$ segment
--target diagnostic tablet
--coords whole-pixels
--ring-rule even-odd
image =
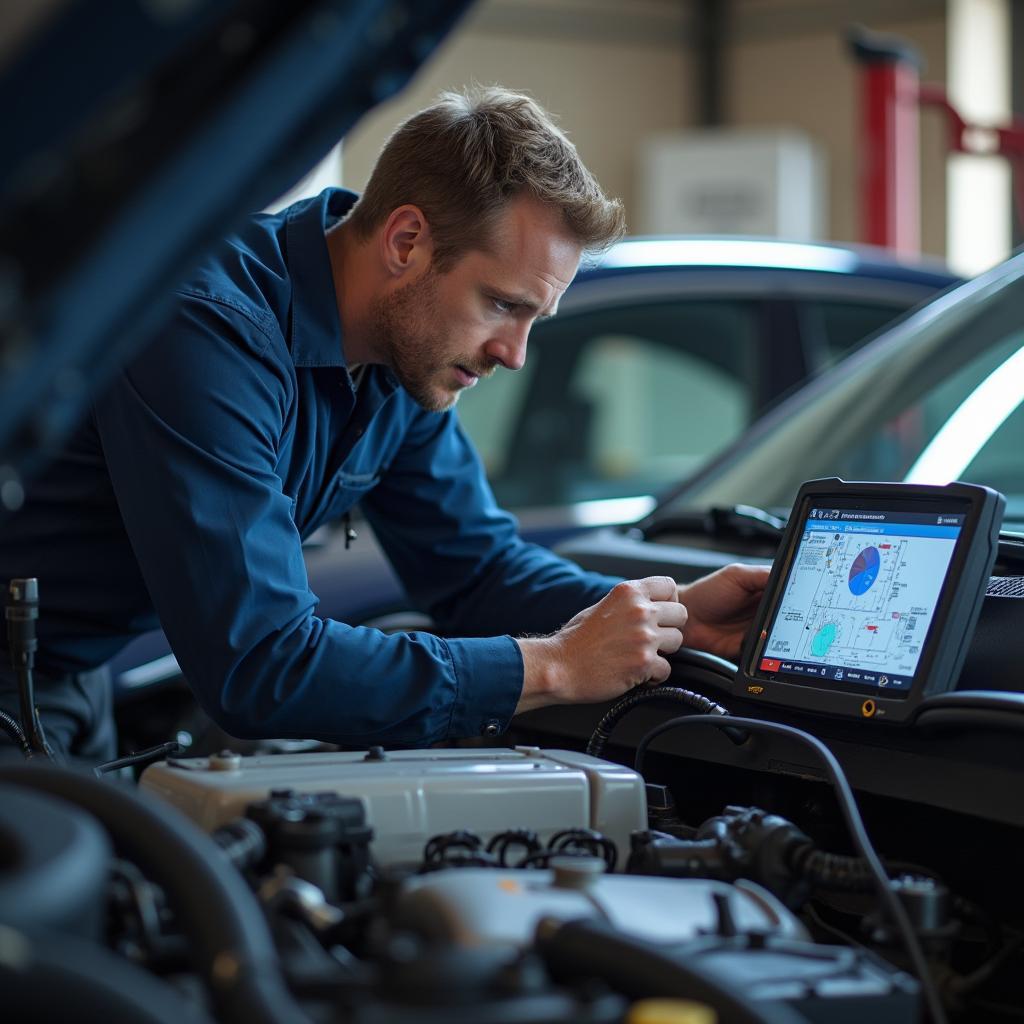
[[[865,483],[828,479],[805,483],[800,490],[755,621],[744,645],[736,691],[749,697],[816,712],[898,722],[910,719],[923,698],[954,688],[968,648],[998,548],[998,533],[1006,500],[986,487],[956,483],[943,486]]]

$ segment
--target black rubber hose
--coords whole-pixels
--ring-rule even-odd
[[[797,852],[792,865],[794,871],[805,881],[815,887],[856,892],[866,892],[876,887],[876,881],[867,862],[859,857],[830,853],[808,846]],[[883,861],[885,869],[890,878],[901,875],[923,880],[930,880],[941,883],[941,879],[932,871],[917,864],[901,861]]]
[[[71,770],[35,763],[0,768],[0,780],[62,798],[94,815],[109,833],[116,848],[165,889],[209,991],[218,1018],[227,1024],[299,1024],[310,1021],[285,986],[278,957],[264,913],[242,878],[211,839],[171,807],[155,800],[147,801],[133,791]]]
[[[212,1019],[200,1004],[187,1001],[175,988],[101,947],[81,939],[50,931],[28,935],[0,924],[4,954],[0,959],[0,999],[5,1019],[12,1021],[51,1021],[72,1020],[80,1024],[211,1024]]]
[[[599,722],[589,740],[586,750],[586,754],[598,757],[602,755],[612,731],[623,717],[641,704],[656,702],[667,704],[681,704],[697,713],[724,716],[729,714],[727,709],[698,693],[679,687],[662,685],[654,687],[645,687],[634,689],[618,700],[606,713]]]
[[[676,958],[659,947],[616,931],[607,923],[596,920],[578,920],[565,923],[545,918],[537,929],[536,948],[556,980],[599,978],[614,990],[633,998],[671,998],[695,1000],[714,1008],[720,1024],[806,1024],[806,1019],[784,1003],[755,1003],[697,966],[694,958]]]
[[[876,882],[866,862],[862,858],[835,854],[811,848],[795,867],[802,879],[813,886],[852,891],[869,891],[876,886]]]
[[[267,840],[264,832],[253,820],[242,818],[225,824],[211,833],[211,838],[239,871],[245,871],[257,865],[267,854]]]

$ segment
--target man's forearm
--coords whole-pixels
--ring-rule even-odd
[[[565,672],[563,661],[564,656],[556,639],[552,637],[538,638],[522,638],[517,640],[522,654],[524,666],[524,679],[522,691],[516,709],[516,714],[567,701],[562,695]]]

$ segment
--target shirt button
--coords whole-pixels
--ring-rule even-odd
[[[483,735],[491,737],[499,735],[501,731],[500,723],[496,720],[492,719],[487,721],[483,724],[482,733]]]

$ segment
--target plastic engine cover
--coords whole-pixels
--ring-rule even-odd
[[[486,840],[509,829],[532,829],[543,843],[565,828],[589,828],[601,832],[616,844],[619,864],[625,864],[631,831],[648,827],[643,779],[625,767],[577,752],[520,747],[494,750],[433,749],[415,751],[314,753],[241,757],[231,754],[163,762],[145,770],[139,785],[173,804],[207,832],[244,815],[248,805],[282,791],[302,793],[329,792],[362,800],[373,833],[372,852],[379,865],[419,862],[430,837],[466,828]]]

